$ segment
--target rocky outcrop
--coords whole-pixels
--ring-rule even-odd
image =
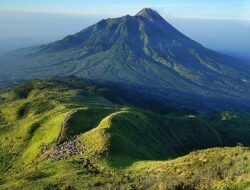
[[[61,144],[57,144],[53,145],[52,149],[49,155],[50,158],[54,160],[61,160],[66,159],[74,155],[78,155],[84,152],[85,150],[84,146],[81,142],[74,140],[70,140],[72,141],[65,141],[65,142]]]

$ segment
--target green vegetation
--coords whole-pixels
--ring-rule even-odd
[[[103,189],[202,190],[250,190],[250,184],[250,113],[246,111],[228,111],[199,115],[189,108],[202,112],[238,107],[249,107],[250,98],[249,77],[249,66],[243,62],[208,50],[179,32],[169,24],[156,11],[145,9],[136,15],[104,20],[76,34],[50,44],[16,51],[9,54],[5,57],[1,57],[0,90],[0,189],[19,189],[44,190]],[[90,78],[96,82],[71,77],[36,80],[10,88],[23,79],[43,78],[49,76],[74,76]]]
[[[246,146],[250,146],[250,140],[249,142],[250,136],[250,127],[249,129],[250,123],[250,116],[248,112],[238,111],[224,111],[226,112],[217,113],[213,113],[207,114],[203,119],[210,123],[220,134],[223,138],[224,140],[224,144],[231,145],[229,146],[234,146],[238,144],[242,144]]]
[[[250,87],[249,62],[219,54],[206,48],[182,34],[167,22],[158,14],[153,11],[149,11],[142,15],[130,16],[103,20],[73,35],[67,36],[61,40],[44,45],[19,50],[10,53],[0,59],[1,70],[0,71],[0,89],[5,87],[1,87],[1,81],[20,79],[28,79],[41,78],[55,76],[74,76],[102,81],[111,81],[125,84],[145,86],[150,89],[153,95],[158,93],[165,97],[165,101],[179,102],[179,105],[185,103],[191,108],[202,111],[206,109],[219,110],[219,108],[238,107],[250,107]]]
[[[145,171],[149,172],[147,178],[151,179],[156,177],[154,185],[155,189],[216,189],[220,190],[225,189],[250,189],[249,178],[249,171],[250,167],[249,162],[250,156],[248,148],[236,147],[234,148],[214,148],[200,151],[196,151],[191,153],[186,156],[176,159],[168,161],[152,162],[138,162],[133,165],[130,169],[145,177]]]
[[[0,189],[117,189],[178,189],[197,190],[203,189],[230,190],[237,189],[244,190],[249,188],[250,172],[250,149],[242,146],[249,146],[249,125],[248,119],[250,114],[246,112],[226,112],[209,114],[205,116],[196,116],[187,111],[167,112],[157,113],[153,103],[141,98],[143,107],[135,107],[138,94],[134,93],[135,99],[131,98],[129,103],[127,97],[131,97],[131,92],[106,85],[97,84],[87,80],[69,78],[55,78],[43,80],[35,80],[19,86],[0,94]],[[152,111],[143,109],[144,105],[149,108],[151,104]],[[235,146],[225,148],[213,148],[211,147]],[[244,144],[236,147],[237,143]]]

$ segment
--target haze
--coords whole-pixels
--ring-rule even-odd
[[[207,47],[223,53],[243,58],[250,59],[250,17],[248,9],[250,2],[245,0],[239,1],[225,0],[205,2],[201,2],[194,0],[187,3],[183,0],[173,1],[145,1],[139,0],[135,5],[132,0],[116,2],[112,0],[104,1],[94,0],[90,2],[81,2],[77,0],[68,2],[64,0],[51,2],[47,0],[41,2],[28,0],[24,1],[10,0],[2,0],[0,4],[0,51],[4,51],[41,44],[48,43],[62,38],[67,35],[75,33],[104,18],[122,16],[128,14],[133,15],[146,6],[151,7],[157,10],[173,25],[183,33]]]

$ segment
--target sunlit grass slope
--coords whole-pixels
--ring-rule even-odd
[[[232,146],[241,143],[248,146],[248,124],[241,122],[240,118],[247,118],[248,113],[244,112],[216,113],[205,116],[181,116],[165,115],[135,107],[132,103],[123,98],[127,91],[117,93],[110,88],[87,80],[81,80],[69,77],[56,79],[36,80],[19,86],[0,94],[0,189],[132,189],[207,189],[212,188],[223,189],[246,189],[250,171],[249,164],[249,149],[241,147],[229,148],[218,148],[196,151],[197,150],[215,147]],[[234,114],[238,114],[238,120],[234,120],[233,125],[229,120]],[[237,130],[237,138],[230,132]],[[237,123],[243,126],[237,128]]]

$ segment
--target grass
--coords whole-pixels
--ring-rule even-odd
[[[164,115],[134,107],[130,104],[126,105],[117,104],[117,102],[127,102],[113,92],[115,99],[112,103],[112,90],[107,92],[102,88],[85,82],[48,79],[49,80],[34,81],[30,84],[22,85],[0,94],[0,189],[127,189],[231,189],[247,189],[249,185],[250,173],[249,163],[250,159],[250,150],[241,146],[229,148],[235,140],[236,135],[230,132],[237,132],[238,140],[242,137],[242,143],[246,142],[249,128],[248,121],[248,112],[215,113],[204,116],[188,117],[182,116]],[[64,160],[55,160],[50,157],[50,153],[55,145],[63,143],[68,140],[81,141],[85,150]],[[42,152],[43,146],[47,147],[48,151]],[[220,146],[225,148],[211,148]],[[107,94],[111,95],[106,99]]]
[[[124,157],[129,157],[133,160],[162,160],[176,157],[187,153],[195,149],[202,149],[221,145],[221,139],[215,130],[196,118],[176,118],[163,116],[151,113],[152,112],[144,112],[134,110],[122,112],[113,116],[111,120],[111,126],[105,131],[110,137],[109,152],[110,160],[116,159],[120,159]]]
[[[250,136],[250,127],[249,129],[250,123],[250,116],[249,112],[237,111],[224,111],[226,112],[216,113],[211,113],[203,117],[206,122],[207,122],[217,130],[223,138],[224,140],[224,144],[228,145],[233,146],[237,145],[239,143],[243,144],[245,146],[250,146],[250,140],[249,142]]]
[[[68,139],[72,138],[76,135],[87,132],[94,128],[99,124],[102,119],[110,114],[115,110],[111,108],[91,108],[88,107],[84,109],[79,109],[72,113],[71,115],[65,124],[63,133],[64,137],[62,137],[62,141],[64,139]]]
[[[77,189],[106,189],[110,188],[133,189],[191,189],[239,189],[246,190],[249,186],[249,165],[250,153],[248,148],[236,147],[234,148],[216,148],[193,152],[185,156],[175,159],[167,161],[140,161],[136,162],[131,166],[126,169],[114,169],[102,163],[102,161],[95,158],[88,165],[86,160],[74,158],[55,162],[47,161],[39,163],[34,168],[29,168],[24,171],[12,176],[7,183],[3,183],[0,187],[2,189],[44,189],[47,187],[55,187],[59,189],[64,189],[70,187]],[[99,172],[94,172],[97,167]],[[219,168],[217,163],[220,163]]]
[[[154,171],[157,175],[161,176],[158,184],[163,186],[183,184],[188,183],[194,188],[201,189],[208,189],[213,187],[215,189],[233,189],[234,186],[236,190],[237,189],[244,189],[249,188],[249,183],[246,181],[249,177],[249,168],[250,170],[249,161],[250,157],[248,148],[235,147],[237,148],[216,148],[200,151],[193,152],[186,156],[173,160],[165,162],[159,163],[155,166],[151,167],[150,170]],[[138,169],[136,165],[132,169]],[[143,169],[140,165],[140,170],[144,170]],[[145,167],[148,164],[144,164]]]

